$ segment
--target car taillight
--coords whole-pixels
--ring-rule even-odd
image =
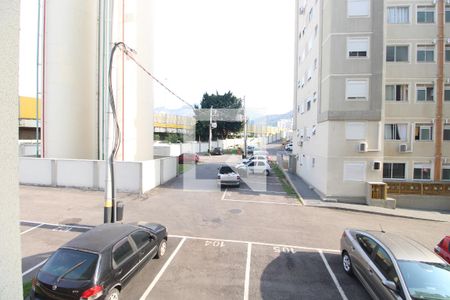
[[[218,174],[217,179],[221,179],[221,176],[219,175]]]
[[[81,296],[80,300],[93,300],[98,298],[103,295],[103,287],[99,285],[97,285],[93,287],[83,292],[83,293]]]

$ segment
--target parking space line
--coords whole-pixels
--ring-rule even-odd
[[[195,240],[216,241],[221,241],[225,242],[234,243],[246,244],[250,243],[253,245],[258,245],[274,247],[278,247],[293,248],[302,250],[317,251],[321,251],[329,253],[340,253],[340,251],[339,250],[320,248],[306,247],[302,246],[288,245],[269,243],[250,241],[239,240],[221,239],[214,238],[196,237],[191,236],[175,235],[170,235],[168,236],[174,238],[191,239]]]
[[[20,233],[21,235],[29,232],[40,227],[44,225],[42,222],[41,224],[40,224],[29,229],[25,231]]]
[[[302,206],[301,204],[293,203],[285,203],[266,201],[246,200],[225,199],[224,199],[223,201],[237,202],[246,203],[251,203],[268,204],[278,205],[291,206]]]
[[[140,298],[140,300],[145,300],[146,298],[159,280],[178,252],[186,240],[186,238],[182,238],[182,239],[175,250],[174,251],[161,269],[148,287]]]
[[[30,273],[44,264],[47,260],[46,258],[45,260],[36,265],[22,273],[22,276],[24,276]]]
[[[223,201],[225,198],[227,192],[227,188],[226,188],[222,196],[221,200]]]
[[[286,192],[270,191],[265,190],[261,190],[247,189],[239,188],[239,190],[244,191],[258,192],[256,193],[262,192],[268,194],[287,194]]]
[[[41,226],[46,226],[63,227],[68,227],[80,229],[91,229],[96,226],[83,226],[77,225],[59,224],[50,223],[40,222],[30,221],[24,220],[20,220],[21,223],[36,224],[41,224]]]
[[[343,300],[348,300],[348,299],[343,290],[337,279],[328,262],[325,256],[324,255],[322,250],[319,250],[319,253],[327,269],[335,284]]]
[[[245,275],[244,295],[244,300],[248,300],[249,298],[249,291],[250,275],[251,257],[252,243],[248,243],[247,254],[246,268]]]

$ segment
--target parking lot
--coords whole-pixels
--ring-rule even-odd
[[[210,239],[202,237],[176,236],[169,236],[168,251],[162,259],[154,259],[145,266],[122,292],[123,299],[294,299],[309,299],[313,298],[328,299],[370,299],[357,280],[347,276],[341,269],[339,252],[335,250],[303,247],[294,245],[279,245],[267,243],[233,240]],[[27,222],[22,222],[23,272],[25,280],[31,278],[37,271],[39,267],[57,247],[84,231],[89,230],[89,226],[47,224]],[[26,252],[33,248],[33,252]]]

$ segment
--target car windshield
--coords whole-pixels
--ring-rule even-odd
[[[221,174],[225,174],[234,173],[234,172],[231,167],[225,166],[227,167],[222,167],[219,172]]]
[[[450,265],[442,263],[433,263],[410,261],[399,261],[398,263],[402,274],[409,292],[413,299],[450,299]]]
[[[89,280],[93,277],[96,267],[98,259],[98,255],[91,253],[80,251],[68,249],[61,249],[54,253],[42,268],[41,271],[57,277],[64,275],[64,279],[79,280]],[[75,268],[74,268],[77,264],[81,264]],[[73,268],[73,270],[69,269]]]

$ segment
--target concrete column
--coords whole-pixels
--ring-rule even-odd
[[[20,4],[20,0],[0,1],[0,35],[2,39],[0,46],[2,57],[0,61],[0,70],[2,70],[2,78],[0,82],[0,102],[3,106],[0,110],[0,145],[2,152],[0,179],[2,186],[0,190],[0,215],[2,242],[0,242],[0,274],[2,274],[0,282],[0,299],[22,299],[21,255],[19,221],[18,165],[18,125],[17,121],[18,111],[18,73]]]

